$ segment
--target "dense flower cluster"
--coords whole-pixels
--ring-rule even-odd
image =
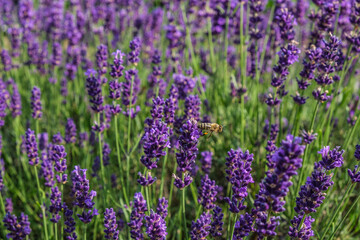
[[[35,135],[35,132],[29,128],[26,132],[26,139],[25,143],[27,155],[29,159],[29,164],[32,165],[37,165],[39,162],[38,152],[37,143]]]
[[[10,238],[14,239],[21,240],[26,238],[31,232],[30,223],[28,219],[28,216],[23,213],[22,212],[20,218],[18,218],[14,215],[12,215],[9,213],[7,213],[4,218],[3,222],[5,227],[9,232],[6,236],[9,240]]]
[[[198,189],[198,193],[199,197],[198,198],[198,202],[203,206],[205,210],[210,210],[215,208],[217,206],[213,203],[215,203],[217,198],[216,198],[218,187],[215,183],[215,181],[210,179],[208,175],[206,174],[203,178],[202,176],[200,188]]]
[[[166,223],[163,217],[157,213],[155,213],[152,209],[149,216],[145,216],[146,226],[146,232],[150,239],[153,240],[165,240],[167,235],[166,228]]]
[[[110,239],[117,240],[119,236],[119,230],[117,230],[118,224],[117,226],[116,216],[114,210],[111,208],[107,208],[104,213],[104,224],[105,230],[104,228],[105,237],[106,239]]]
[[[190,234],[191,239],[193,240],[206,239],[207,236],[209,235],[211,227],[211,214],[203,213],[196,222],[194,221],[192,221],[191,229]]]
[[[127,225],[131,228],[130,232],[132,240],[133,239],[143,239],[143,234],[141,230],[141,229],[143,225],[143,221],[145,216],[145,212],[148,211],[146,204],[146,201],[140,192],[139,193],[135,193],[134,198],[134,200],[130,217],[130,221]]]

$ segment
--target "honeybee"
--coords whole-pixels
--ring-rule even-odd
[[[209,138],[210,137],[211,137],[214,132],[217,133],[221,133],[223,130],[223,126],[219,124],[215,123],[206,123],[198,122],[194,119],[192,119],[190,120],[196,123],[198,128],[202,130],[209,131],[204,133],[204,135],[206,135],[210,132]]]

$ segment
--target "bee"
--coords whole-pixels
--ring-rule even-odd
[[[215,123],[206,123],[198,122],[194,119],[192,119],[190,120],[197,124],[197,127],[202,130],[209,131],[204,133],[204,135],[206,135],[210,132],[209,138],[210,137],[211,137],[214,132],[217,133],[221,133],[223,130],[223,126],[219,124]]]

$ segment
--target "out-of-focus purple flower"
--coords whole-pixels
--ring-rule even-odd
[[[52,140],[53,143],[56,144],[63,144],[64,142],[63,138],[62,137],[60,132],[59,132],[55,134],[54,133]]]
[[[188,95],[188,94],[192,92],[195,87],[196,83],[195,79],[190,76],[186,76],[181,74],[174,74],[173,76],[174,82],[179,92],[179,99],[185,99]]]
[[[308,97],[304,97],[302,96],[297,92],[295,96],[292,96],[293,99],[295,103],[299,105],[303,105],[305,104],[307,99],[308,99]]]
[[[41,169],[41,174],[44,178],[45,180],[45,186],[48,187],[53,187],[55,183],[54,178],[54,169],[53,162],[48,157],[42,158]],[[46,155],[46,152],[44,152],[42,153]]]
[[[92,69],[89,69],[86,73],[87,77],[86,82],[86,87],[90,98],[91,108],[97,113],[101,112],[103,109],[103,99],[101,85],[102,87],[101,79],[100,77],[96,77],[96,71]]]
[[[61,174],[65,172],[67,168],[67,162],[66,158],[67,154],[65,151],[65,150],[64,146],[60,145],[55,145],[52,150],[52,161],[55,163],[54,168],[57,172]],[[57,178],[58,182],[63,182],[62,180],[58,175]],[[65,173],[63,177],[66,175],[67,178],[67,176]]]
[[[201,167],[202,171],[206,174],[209,174],[210,172],[211,167],[212,163],[212,159],[213,153],[209,151],[203,151],[205,152],[201,152],[201,157],[200,161],[201,163]]]
[[[319,45],[319,43],[324,37],[328,32],[332,32],[334,24],[333,23],[335,17],[339,9],[339,2],[337,1],[320,1],[323,3],[319,4],[319,5],[321,9],[318,13],[316,17],[316,24],[311,34],[312,36],[312,40],[313,44],[315,44]]]
[[[275,19],[279,27],[281,37],[285,43],[295,39],[295,32],[293,28],[293,27],[296,23],[296,22],[292,13],[286,8],[281,8],[283,9],[279,9],[278,13],[276,14]]]
[[[12,213],[13,211],[13,203],[11,198],[6,198],[5,203],[5,212],[8,213]]]
[[[17,84],[14,82],[13,84],[12,82],[13,93],[11,97],[11,100],[9,108],[12,113],[12,117],[15,118],[16,116],[20,116],[22,113],[22,109],[21,98],[20,94],[18,90]]]
[[[7,50],[3,49],[0,53],[1,60],[3,65],[3,70],[6,72],[11,70],[13,66],[11,57],[8,52]]]
[[[137,98],[137,96],[140,90],[140,80],[138,75],[138,71],[135,69],[131,69],[127,71],[125,71],[125,77],[124,75],[125,80],[122,84],[122,90],[121,88],[122,96],[122,103],[129,109],[123,111],[123,114],[128,117],[129,115],[133,118],[135,117],[140,110],[139,106],[134,107],[133,105],[135,105]],[[130,107],[132,107],[130,112]]]
[[[135,192],[133,206],[130,217],[130,221],[127,225],[131,228],[130,232],[132,240],[133,239],[143,239],[143,234],[141,229],[143,224],[143,220],[145,215],[145,212],[148,211],[146,204],[146,201],[140,192],[136,193]]]
[[[76,143],[76,141],[77,131],[76,126],[73,120],[74,119],[68,118],[67,121],[65,128],[65,139],[66,143]]]
[[[315,89],[312,93],[313,96],[315,100],[316,100],[322,103],[327,101],[332,97],[327,95],[328,93],[328,91],[326,90],[323,92],[322,88],[318,87],[320,88]]]
[[[152,209],[149,216],[145,216],[146,226],[146,232],[148,236],[151,240],[165,240],[167,235],[166,228],[166,223],[163,217],[157,213],[155,213]]]
[[[235,223],[235,227],[233,237],[233,239],[237,240],[241,240],[245,237],[248,236],[251,231],[253,231],[253,226],[252,228],[253,220],[253,219],[251,215],[247,213],[244,214],[246,215],[240,215],[239,220]]]
[[[349,108],[349,115],[347,119],[347,121],[351,126],[355,126],[357,118],[355,115],[356,110],[358,109],[359,101],[360,100],[359,96],[353,96],[352,102],[351,100],[348,106]]]
[[[119,100],[121,96],[122,84],[123,83],[119,83],[117,79],[115,80],[113,80],[109,82],[109,98],[115,100]]]
[[[211,227],[211,214],[206,213],[204,212],[195,223],[195,221],[192,221],[191,229],[190,234],[191,240],[195,240],[206,239],[207,236],[209,235]]]
[[[75,232],[75,227],[76,223],[73,217],[73,211],[70,209],[65,205],[64,208],[64,225],[65,223],[66,227],[64,227],[64,231],[68,234],[67,235],[66,239],[69,240],[76,240],[77,238],[77,236]]]
[[[207,174],[201,178],[201,184],[198,190],[198,203],[202,205],[204,209],[209,210],[213,209],[217,205],[213,204],[216,202],[217,198],[216,198],[218,186],[216,185],[215,181],[210,179]]]
[[[226,164],[227,168],[225,171],[227,175],[226,178],[232,185],[233,194],[231,198],[226,198],[230,207],[230,211],[236,213],[246,208],[246,207],[243,203],[244,198],[248,195],[247,188],[248,184],[253,183],[253,179],[251,175],[251,164],[253,160],[253,154],[250,154],[249,151],[244,152],[240,149],[236,150],[231,149],[228,153],[228,157],[226,159]]]
[[[40,151],[41,151],[47,148],[48,144],[48,134],[49,133],[46,132],[38,134],[37,138],[38,138],[39,143],[39,147]]]
[[[139,63],[140,59],[139,58],[141,47],[141,42],[139,38],[137,37],[131,41],[129,46],[131,50],[129,54],[128,55],[128,61],[135,65],[135,66]]]
[[[313,45],[306,51],[306,53],[307,59],[303,59],[303,70],[298,74],[302,77],[300,81],[299,78],[297,81],[299,89],[304,90],[310,85],[309,81],[314,79],[315,78],[315,74],[314,73],[319,64],[319,60],[321,59],[322,53],[322,49],[318,48]]]
[[[213,212],[211,226],[210,232],[213,237],[215,237],[222,236],[223,226],[224,222],[223,221],[224,214],[222,213],[222,209],[218,206],[216,206],[213,210]]]
[[[358,145],[360,144],[356,145],[355,149],[354,156],[359,162],[360,160],[360,145]]]
[[[355,182],[358,183],[360,182],[360,172],[358,172],[358,166],[357,164],[354,168],[354,169],[352,172],[349,168],[348,170],[348,174],[352,182],[355,183]]]
[[[15,215],[11,215],[10,213],[7,213],[3,219],[4,227],[10,232],[5,236],[9,239],[17,239],[21,240],[26,238],[26,236],[30,235],[31,232],[30,223],[28,219],[28,216],[23,213],[22,212],[19,220]]]
[[[174,85],[173,84],[170,88],[169,96],[168,99],[165,100],[165,105],[164,109],[165,121],[166,124],[171,125],[174,123],[175,119],[174,120],[175,115],[175,112],[178,108],[178,90],[176,86]]]
[[[276,96],[275,98],[271,95],[273,94],[267,94],[269,95],[265,97],[265,102],[269,107],[273,107],[278,105],[280,104],[282,100],[277,98]]]
[[[276,228],[279,224],[279,221],[280,217],[270,217],[269,221],[268,218],[268,213],[264,212],[259,212],[255,221],[256,229],[257,234],[258,232],[258,237],[259,239],[263,239],[266,236],[276,236],[276,231],[275,233]],[[246,225],[244,226],[248,227],[250,226]]]
[[[200,133],[196,122],[189,120],[182,125],[181,132],[179,139],[179,143],[181,147],[179,153],[176,153],[176,158],[178,165],[178,171],[182,173],[191,172],[194,163],[196,158],[198,149],[197,146],[198,138],[200,137]],[[187,186],[192,182],[192,178],[189,175],[185,174],[184,181],[177,177],[176,177],[174,182],[175,186],[181,189]]]
[[[168,201],[164,198],[166,197],[161,197],[163,198],[160,198],[157,205],[156,212],[158,214],[164,219],[167,217],[168,213]]]
[[[300,230],[298,230],[302,220],[303,216],[304,215],[298,215],[300,216],[295,216],[291,221],[292,226],[290,226],[288,234],[293,239],[307,240],[311,238],[310,237],[314,236],[314,233],[311,228],[311,224],[316,220],[311,217],[312,216],[306,216],[302,226],[301,226]]]
[[[106,46],[102,44],[98,47],[96,54],[96,63],[98,72],[100,76],[106,74],[107,70],[107,66],[108,66],[107,62],[108,56],[108,50]]]
[[[62,211],[63,206],[61,200],[61,193],[58,188],[59,187],[55,187],[51,189],[51,193],[50,200],[51,203],[49,207],[49,212],[52,213],[52,217],[50,220],[51,222],[56,223],[60,220],[61,216],[60,216],[59,212]]]
[[[88,138],[88,133],[86,132],[82,132],[80,133],[79,134],[79,144],[80,148],[83,148],[85,143],[88,141],[89,137]]]
[[[56,42],[54,44],[53,42],[52,51],[52,55],[51,64],[54,66],[59,66],[61,65],[62,57],[62,48],[60,43]]]
[[[26,132],[26,140],[25,144],[28,158],[29,158],[29,164],[31,165],[35,165],[35,166],[39,163],[38,150],[37,143],[34,131],[33,131],[29,128]]]
[[[200,119],[200,103],[201,105],[200,98],[196,95],[191,95],[185,98],[185,115],[187,119],[194,119],[197,121],[201,120]]]
[[[8,34],[9,32],[11,42],[12,56],[14,57],[18,57],[20,54],[21,39],[20,38],[20,29],[16,27],[12,27],[8,29]]]
[[[116,78],[120,78],[123,74],[124,67],[123,64],[123,57],[126,55],[119,50],[115,50],[117,51],[111,54],[115,57],[114,58],[113,64],[110,65],[111,69],[110,73],[111,77]]]
[[[118,226],[116,219],[116,216],[114,211],[113,208],[106,208],[104,214],[104,224],[105,230],[104,228],[105,237],[106,239],[110,239],[117,240],[119,236],[119,230],[117,230]]]
[[[309,144],[313,142],[316,138],[317,137],[317,133],[314,133],[314,135],[312,129],[310,132],[306,132],[304,129],[302,132],[303,140],[305,144]]]
[[[333,169],[337,167],[341,167],[343,163],[343,156],[342,156],[345,151],[346,150],[340,150],[339,152],[340,147],[339,146],[334,148],[333,151],[332,149],[331,151],[329,146],[326,146],[318,152],[322,156],[322,160],[318,163],[327,170],[329,170]]]
[[[32,90],[31,101],[32,117],[35,119],[41,119],[42,117],[42,110],[41,97],[41,93],[40,88],[39,88],[35,86],[34,87]]]

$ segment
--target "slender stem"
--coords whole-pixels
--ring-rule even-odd
[[[185,202],[185,189],[186,189],[185,187],[182,191],[182,210],[184,222],[184,230],[186,238],[184,239],[188,239],[187,229],[186,220]]]
[[[130,151],[130,147],[131,123],[131,115],[133,92],[133,86],[134,78],[132,75],[131,81],[130,98],[128,120],[127,138],[127,153],[131,152]],[[127,163],[127,175],[126,173],[127,181],[127,189],[129,192],[130,176],[130,158],[128,154],[126,159]]]
[[[58,226],[56,222],[54,225],[54,229],[55,239],[56,240],[58,239],[58,235],[57,232],[58,228],[57,230]]]
[[[338,224],[333,232],[330,237],[329,240],[332,240],[334,237],[336,233],[343,223],[348,216],[352,211],[352,210],[357,203],[360,198],[360,194],[358,194],[358,196],[349,209],[346,214],[342,219],[339,224]]]
[[[103,159],[102,144],[102,136],[100,130],[98,133],[99,155],[100,155],[100,163],[102,179],[103,187],[105,193],[106,193],[106,189],[105,174],[103,163]],[[100,124],[100,113],[98,113],[98,124]],[[105,205],[105,202],[104,203]]]
[[[3,198],[0,192],[0,205],[2,212],[3,215],[2,215],[1,219],[3,219],[6,214],[4,203]]]
[[[300,231],[303,224],[305,220],[306,216],[306,214],[304,214],[298,227],[298,231]]]
[[[87,236],[87,224],[84,224],[84,235],[83,233],[84,238],[82,239],[86,240]]]
[[[114,116],[115,134],[116,145],[117,155],[118,162],[120,174],[120,179],[124,196],[126,204],[129,205],[127,194],[125,187],[124,180],[123,170],[121,162],[121,158],[119,146],[118,126],[117,115]]]
[[[346,191],[341,200],[339,204],[337,204],[337,206],[335,210],[331,216],[329,223],[327,224],[325,229],[320,239],[321,240],[323,240],[325,238],[326,234],[327,233],[329,229],[339,212],[342,204],[346,198],[349,193],[350,193],[353,188],[353,185],[350,181],[347,187]]]
[[[162,198],[163,194],[164,182],[166,170],[166,166],[168,155],[168,147],[166,150],[166,155],[165,155],[163,164],[162,169],[162,175],[161,173],[162,178],[160,179],[162,179],[160,189],[160,198]]]
[[[172,178],[170,188],[169,202],[168,206],[171,207],[173,193],[174,181],[176,179]],[[177,162],[175,161],[173,172],[174,173],[176,172],[177,166]]]
[[[231,233],[231,240],[233,240],[234,230],[235,232],[235,227],[237,219],[237,215],[234,216],[234,221]]]
[[[41,206],[43,218],[43,224],[45,235],[45,239],[47,240],[50,238],[48,238],[47,223],[45,208],[45,206]]]
[[[145,187],[146,199],[148,211],[150,214],[150,205],[149,190],[149,186],[145,186],[144,189]],[[146,170],[145,177],[146,177],[147,172]]]

